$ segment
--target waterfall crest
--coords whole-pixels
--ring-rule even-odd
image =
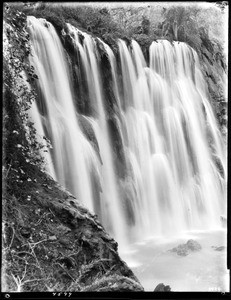
[[[160,40],[152,43],[149,50],[149,63],[146,62],[140,47],[136,41],[132,41],[129,48],[123,40],[118,40],[118,62],[109,46],[67,23],[67,32],[76,50],[76,60],[82,67],[80,76],[86,83],[90,105],[95,109],[93,114],[82,116],[92,129],[98,144],[99,155],[83,132],[80,125],[80,114],[77,110],[74,100],[72,83],[64,49],[53,26],[45,20],[28,17],[28,29],[30,33],[32,45],[32,54],[30,61],[39,77],[38,84],[41,95],[36,114],[40,116],[40,122],[46,135],[50,138],[53,148],[51,155],[55,172],[55,178],[81,200],[92,211],[98,214],[103,224],[122,244],[132,239],[141,239],[146,236],[167,235],[178,232],[196,229],[213,229],[220,226],[220,217],[225,211],[226,154],[213,112],[208,100],[208,95],[196,52],[184,43],[175,42],[171,45],[168,41]],[[116,168],[117,161],[114,144],[115,137],[109,129],[109,118],[106,108],[107,99],[105,95],[97,43],[105,50],[110,67],[114,98],[118,106],[118,112],[113,116],[116,120],[118,137],[125,159],[123,166],[127,175],[121,178]],[[217,160],[223,171],[222,176],[217,167]]]

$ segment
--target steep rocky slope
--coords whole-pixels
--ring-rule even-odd
[[[118,245],[105,231],[98,221],[97,216],[92,214],[75,198],[47,175],[33,165],[27,171],[27,178],[22,186],[21,197],[7,194],[4,200],[4,212],[3,216],[4,232],[3,238],[4,246],[4,290],[9,292],[18,291],[117,291],[143,291],[142,286],[127,265],[120,258],[117,251]]]

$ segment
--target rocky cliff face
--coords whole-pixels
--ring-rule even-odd
[[[219,45],[218,41],[214,41],[207,39],[202,35],[202,43],[199,55],[203,74],[207,83],[208,91],[208,95],[218,122],[222,133],[226,138],[227,130],[227,78],[227,67],[225,59],[221,45]]]
[[[8,195],[5,199],[3,216],[4,224],[4,283],[3,290],[8,292],[19,291],[93,291],[143,291],[143,288],[133,273],[119,257],[117,249],[118,245],[105,231],[98,221],[97,216],[92,214],[76,199],[53,180],[35,166],[31,166],[21,191],[21,197],[12,196]]]

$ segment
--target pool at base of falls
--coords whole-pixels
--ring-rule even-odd
[[[199,231],[185,232],[185,235],[166,238],[157,237],[153,237],[133,244],[128,248],[121,249],[120,254],[122,258],[129,266],[140,281],[146,291],[153,291],[158,284],[162,283],[171,287],[171,291],[198,292],[229,292],[229,270],[227,270],[227,240],[227,233],[224,229],[213,231]],[[197,242],[201,245],[201,250],[189,252],[186,256],[178,255],[175,251],[169,251],[180,244],[184,244],[191,239]]]

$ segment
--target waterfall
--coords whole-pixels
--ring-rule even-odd
[[[45,20],[28,17],[28,25],[32,46],[32,53],[30,60],[39,78],[38,83],[39,101],[34,108],[35,122],[40,129],[51,141],[53,148],[50,152],[49,161],[53,162],[54,178],[67,188],[91,210],[96,213],[107,230],[121,243],[135,239],[142,239],[146,236],[156,236],[171,235],[179,232],[197,229],[212,229],[220,227],[220,215],[225,213],[226,154],[221,136],[211,107],[209,103],[206,85],[200,70],[199,60],[195,51],[184,43],[161,40],[152,43],[149,50],[149,62],[146,62],[139,44],[134,39],[128,47],[124,40],[118,40],[118,58],[115,57],[110,47],[100,40],[92,37],[69,24],[66,30],[62,32],[64,38],[68,35],[75,50],[75,58],[80,78],[85,83],[88,94],[87,102],[93,111],[85,115],[77,109],[75,92],[82,89],[81,84],[74,88],[65,50],[53,26]],[[100,62],[99,45],[105,52],[109,63],[114,99],[117,110],[109,117],[106,107],[108,99],[105,93]],[[120,162],[120,168],[125,169],[122,177],[118,171],[119,157],[114,146],[119,144],[119,152],[124,154],[124,161]],[[94,143],[84,134],[84,126],[79,126],[82,121],[90,128],[94,139]],[[115,120],[117,135],[113,135],[109,127],[110,118]],[[218,164],[223,171],[223,175],[218,168]]]
[[[212,228],[219,227],[219,219],[224,197],[223,193],[224,181],[215,165],[213,155],[217,155],[225,171],[225,156],[222,145],[222,140],[211,108],[207,99],[205,85],[199,66],[199,62],[196,52],[185,44],[176,42],[172,46],[167,40],[153,42],[150,48],[150,65],[147,67],[142,53],[138,44],[133,40],[130,51],[123,40],[119,40],[119,50],[123,81],[123,99],[125,119],[125,131],[129,132],[127,146],[136,184],[140,197],[140,206],[135,208],[136,219],[143,221],[137,225],[137,230],[151,234],[169,234],[184,230]],[[212,151],[208,142],[207,133],[209,128],[213,145]]]
[[[30,58],[31,63],[34,67],[36,73],[39,77],[39,84],[42,96],[41,99],[43,102],[39,103],[41,119],[46,132],[51,141],[53,147],[52,156],[56,177],[59,182],[67,188],[87,205],[90,210],[94,211],[94,195],[92,194],[91,171],[94,168],[98,168],[98,159],[93,149],[90,144],[84,136],[79,127],[71,90],[71,85],[67,65],[63,48],[54,27],[44,19],[37,19],[34,17],[28,17],[28,29],[30,33],[32,48],[32,54]]]
[[[90,100],[92,103],[96,102],[95,108],[97,112],[96,121],[92,118],[89,118],[93,128],[99,144],[100,154],[103,161],[101,171],[102,181],[102,194],[100,204],[102,223],[107,224],[107,228],[117,236],[121,242],[124,236],[125,224],[123,216],[123,212],[117,189],[117,185],[115,172],[113,162],[110,137],[109,136],[103,97],[101,77],[98,64],[97,57],[96,42],[91,36],[78,30],[69,24],[67,24],[69,33],[73,35],[73,43],[79,50],[82,63],[85,69],[86,79],[88,84],[88,88],[90,92]],[[81,33],[84,37],[83,45],[81,45],[79,38],[79,33]]]

